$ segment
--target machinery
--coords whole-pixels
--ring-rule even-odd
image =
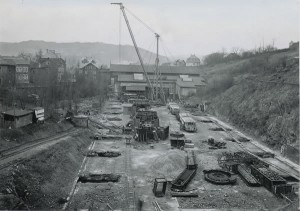
[[[168,138],[169,134],[169,126],[165,127],[160,127],[159,124],[159,119],[156,111],[141,109],[139,109],[133,118],[133,131],[134,131],[136,135],[136,139],[141,142],[148,142],[149,140],[153,140],[158,141],[159,139],[164,140]]]
[[[166,191],[167,181],[165,178],[155,178],[154,182],[153,191],[153,192],[156,197],[162,197],[164,196]]]
[[[184,191],[190,181],[192,180],[196,173],[198,165],[197,165],[195,156],[194,151],[190,150],[187,152],[186,163],[186,169],[182,172],[179,175],[175,180],[173,180],[171,184],[172,184],[171,189],[174,190]]]
[[[154,88],[153,85],[149,79],[147,72],[145,68],[143,60],[138,47],[134,36],[130,25],[126,14],[125,9],[126,9],[122,3],[110,3],[114,5],[119,5],[128,29],[130,35],[134,46],[145,77],[148,86],[150,90],[150,99],[153,101],[155,97],[155,100],[158,100],[158,93],[160,90],[160,96],[163,102],[165,103],[165,97],[164,92],[162,87],[161,76],[161,72],[160,72],[158,67],[159,63],[159,40],[160,36],[156,33],[154,33],[157,43],[156,55],[156,59],[155,64],[156,62],[156,67],[154,71],[154,80],[153,82],[155,86]]]

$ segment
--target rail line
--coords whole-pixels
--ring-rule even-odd
[[[49,143],[58,139],[63,138],[76,133],[80,130],[78,129],[71,129],[70,131],[66,132],[62,132],[62,134],[56,135],[55,135],[51,137],[44,138],[29,142],[25,144],[14,147],[0,152],[0,169],[3,169],[8,167],[14,164],[21,163],[22,161],[17,159],[1,164],[1,161],[4,161],[9,158],[14,156],[25,152],[42,145]]]
[[[124,161],[125,163],[125,171],[127,175],[127,177],[125,183],[125,189],[127,205],[127,210],[130,211],[136,211],[136,204],[134,186],[132,177],[131,158],[131,146],[129,145],[127,146],[126,147],[126,153]]]

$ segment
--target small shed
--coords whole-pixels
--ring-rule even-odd
[[[78,116],[74,116],[73,115],[72,120],[75,124],[76,126],[83,127],[88,127],[88,120],[89,120],[88,116],[84,115],[76,115]]]
[[[33,111],[31,110],[14,109],[3,112],[2,111],[4,127],[7,128],[11,127],[12,128],[19,128],[28,125],[32,123],[33,115]]]

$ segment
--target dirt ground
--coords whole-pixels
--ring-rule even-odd
[[[170,182],[178,176],[186,167],[186,153],[184,150],[174,149],[170,146],[169,140],[156,142],[153,144],[155,148],[150,148],[150,145],[134,142],[131,146],[131,173],[134,183],[134,188],[136,199],[136,203],[140,205],[142,211],[153,211],[154,209],[152,202],[157,201],[161,208],[166,211],[175,211],[181,209],[257,209],[275,210],[288,204],[283,200],[276,197],[264,187],[248,187],[241,178],[237,177],[237,183],[234,185],[226,185],[222,186],[211,184],[204,180],[203,170],[214,169],[219,169],[217,158],[224,152],[233,152],[241,150],[241,147],[231,141],[227,141],[228,135],[226,132],[210,130],[217,126],[212,123],[205,123],[201,122],[203,117],[194,117],[197,122],[198,131],[195,133],[184,132],[185,136],[193,141],[195,145],[196,158],[198,163],[198,169],[196,175],[187,188],[187,190],[195,189],[200,196],[196,198],[172,198],[170,191]],[[78,183],[73,197],[68,208],[73,209],[89,209],[106,210],[108,202],[115,209],[126,210],[126,180],[128,177],[125,166],[126,153],[128,153],[124,138],[121,140],[115,140],[95,141],[93,148],[95,150],[117,150],[121,152],[121,156],[114,158],[93,157],[88,159],[83,171],[86,173],[96,173],[100,174],[111,173],[120,174],[121,178],[119,182],[115,183]],[[152,109],[157,110],[160,120],[160,124],[165,126],[169,125],[171,131],[179,131],[179,123],[174,116],[170,114],[166,107],[156,107]],[[161,198],[156,198],[152,191],[154,179],[160,177],[165,177],[168,182],[166,196]],[[225,141],[227,148],[215,150],[210,149],[206,141],[210,136],[219,141]],[[125,123],[130,119],[125,115],[117,115],[124,119],[115,124]],[[253,147],[254,151],[260,149]]]
[[[209,130],[211,128],[216,126],[212,123],[200,123],[201,117],[193,117],[197,120],[197,133],[192,133],[184,132],[185,136],[193,141],[195,145],[195,149],[198,165],[198,169],[196,175],[187,188],[187,190],[196,189],[199,195],[197,198],[177,198],[180,208],[184,208],[219,209],[233,208],[238,209],[263,209],[274,210],[283,206],[286,204],[283,200],[276,197],[270,192],[263,187],[248,187],[238,176],[236,185],[227,185],[223,186],[211,184],[204,180],[203,170],[214,169],[219,169],[217,158],[223,152],[234,152],[241,149],[234,143],[226,140],[227,136],[226,132],[221,132]],[[153,200],[157,200],[164,210],[175,210],[168,203],[171,199],[168,191],[164,199],[154,198],[152,192],[153,182],[155,177],[160,177],[164,176],[169,181],[175,178],[185,167],[185,152],[177,149],[171,149],[169,141],[162,141],[154,145],[154,149],[149,149],[140,150],[136,149],[132,151],[133,174],[136,175],[136,187],[138,195],[148,198],[147,206],[144,210],[149,210],[154,209],[149,204]],[[171,131],[179,131],[179,124],[175,117],[169,113],[166,107],[157,107],[156,109],[161,122],[165,124],[169,123]],[[211,150],[205,141],[208,137],[212,137],[217,140],[226,142],[227,149]]]
[[[83,158],[86,152],[85,151],[90,142],[87,133],[82,133],[56,144],[50,148],[39,153],[32,157],[25,160],[21,163],[11,167],[0,171],[0,192],[3,193],[0,198],[0,209],[61,209],[64,202],[67,196],[78,171]]]
[[[200,196],[196,198],[171,198],[170,182],[178,176],[186,167],[186,151],[171,147],[169,139],[153,143],[153,148],[147,144],[135,142],[126,146],[125,137],[118,139],[96,140],[92,141],[89,137],[95,133],[107,133],[111,131],[100,129],[94,125],[90,124],[90,130],[63,141],[35,156],[26,160],[21,164],[0,172],[0,191],[6,195],[0,194],[0,209],[27,209],[60,209],[64,207],[71,209],[108,210],[109,206],[116,210],[125,210],[129,205],[129,193],[134,192],[136,205],[143,211],[154,211],[152,202],[157,201],[161,208],[166,211],[176,211],[182,209],[229,209],[276,210],[287,205],[284,200],[276,197],[264,187],[249,187],[237,175],[237,183],[233,185],[214,185],[204,180],[203,170],[214,169],[219,169],[217,159],[224,152],[233,152],[241,150],[241,146],[236,143],[227,140],[228,136],[226,132],[210,130],[217,126],[212,123],[204,123],[200,121],[205,117],[194,117],[197,123],[197,133],[183,132],[187,139],[192,140],[198,165],[197,173],[185,190],[195,190]],[[111,174],[120,175],[119,182],[84,183],[78,182],[78,174]],[[170,131],[179,131],[179,124],[174,115],[171,115],[166,106],[152,108],[157,111],[160,119],[160,125],[170,125]],[[157,199],[152,192],[154,179],[159,177],[165,177],[168,182],[166,196]],[[122,126],[129,121],[129,115],[115,115],[109,114],[110,117],[118,116],[123,121],[108,121],[106,115],[96,113],[91,116],[95,121],[104,122],[108,125]],[[121,155],[117,157],[86,157],[89,145],[91,150],[119,151]],[[211,150],[206,142],[209,137],[226,142],[226,149]],[[252,151],[259,150],[253,146]]]
[[[43,124],[34,124],[28,125],[24,127],[16,129],[0,129],[0,150],[4,150],[13,147],[26,143],[30,141],[36,140],[52,136],[53,135],[69,130],[73,128],[73,125],[71,124],[67,121],[63,121],[59,123],[53,119],[49,119]]]

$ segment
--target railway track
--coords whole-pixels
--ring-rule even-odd
[[[12,158],[20,154],[28,151],[39,146],[41,146],[47,143],[49,143],[58,139],[66,137],[70,135],[76,134],[79,130],[77,129],[72,129],[67,132],[64,132],[60,134],[50,137],[44,138],[29,142],[25,144],[14,147],[0,152],[0,169],[3,169],[8,167],[14,164],[20,163],[21,161],[22,160],[15,159],[6,162],[4,161],[10,158]]]
[[[125,189],[127,209],[129,211],[136,211],[136,204],[134,187],[132,175],[131,162],[131,146],[127,146],[126,149],[126,153],[124,161],[125,167],[125,171],[127,176],[125,184]]]
[[[230,137],[230,138],[234,139],[237,144],[237,148],[241,149],[246,152],[254,156],[258,159],[266,163],[276,169],[288,175],[290,175],[300,180],[300,174],[299,169],[287,164],[288,163],[284,163],[279,159],[276,156],[272,159],[274,159],[278,162],[282,163],[287,166],[295,172],[289,172],[285,170],[266,160],[261,158],[258,156],[252,153],[250,150],[246,149],[242,142],[239,141],[236,137],[236,136],[240,136],[233,131],[230,131],[221,124],[220,124],[216,121],[208,117],[205,118],[208,118],[217,126],[223,129],[225,133],[229,135]],[[261,150],[265,152],[269,152],[261,148],[255,144],[250,141],[246,143],[249,143],[253,145]]]

